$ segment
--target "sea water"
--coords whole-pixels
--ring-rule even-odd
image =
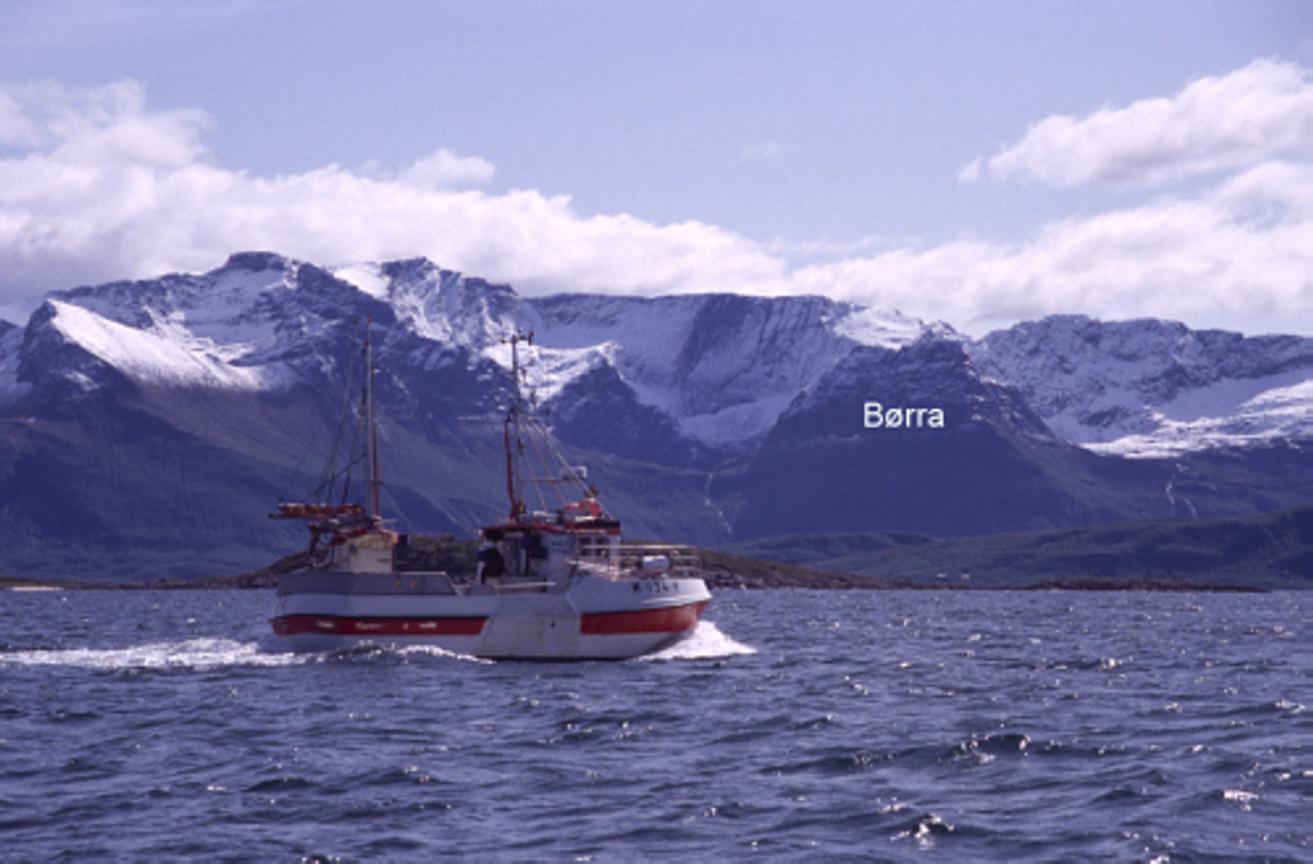
[[[0,859],[8,861],[163,860],[297,861],[574,860],[1313,861],[1313,595],[1031,592],[720,592],[690,641],[637,661],[557,664],[482,661],[427,648],[364,648],[309,656],[285,653],[267,637],[268,592],[0,592]]]

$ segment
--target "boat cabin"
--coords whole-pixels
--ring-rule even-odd
[[[325,564],[325,569],[363,573],[392,573],[394,550],[398,541],[398,535],[394,532],[379,528],[371,528],[360,533],[334,536],[328,546],[328,559]]]
[[[481,532],[481,541],[476,568],[476,582],[494,584],[504,580],[518,580],[551,584],[566,581],[579,562],[606,563],[619,558],[621,535],[620,523],[605,514],[594,499],[586,498],[567,505],[555,513],[535,512],[516,520],[485,527]]]

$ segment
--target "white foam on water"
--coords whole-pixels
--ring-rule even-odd
[[[339,652],[298,652],[282,651],[260,642],[212,638],[197,638],[179,641],[150,643],[116,648],[41,649],[0,652],[0,666],[61,666],[97,670],[164,669],[187,669],[200,671],[231,666],[273,667],[322,662]],[[756,649],[737,641],[723,633],[711,622],[703,620],[689,636],[659,652],[639,658],[646,661],[663,660],[707,659],[756,654]],[[352,653],[389,654],[402,657],[427,656],[481,664],[494,664],[492,660],[452,651],[433,645],[359,645],[345,650]]]
[[[408,645],[387,648],[400,656],[419,655],[424,655],[488,665],[495,665],[495,661],[490,659],[448,650],[435,645]]]
[[[757,649],[736,640],[720,631],[714,622],[702,620],[689,636],[658,652],[637,658],[644,661],[657,661],[718,658],[757,654]]]
[[[227,639],[198,638],[181,641],[153,643],[110,649],[79,648],[0,652],[0,665],[45,666],[65,666],[102,670],[137,669],[185,669],[204,670],[229,666],[283,666],[308,662],[306,657],[288,653],[271,653],[261,650],[257,642],[241,642]]]

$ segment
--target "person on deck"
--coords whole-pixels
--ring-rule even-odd
[[[505,562],[501,553],[494,545],[487,543],[480,547],[477,557],[478,567],[478,581],[488,584],[498,584],[505,571]]]

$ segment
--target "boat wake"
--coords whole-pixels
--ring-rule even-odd
[[[262,650],[259,643],[215,638],[196,638],[181,641],[153,643],[109,649],[75,648],[0,652],[0,667],[7,665],[28,666],[63,666],[99,670],[154,669],[178,669],[205,670],[235,666],[251,666],[270,667],[306,663],[306,658],[287,652],[273,653]]]
[[[376,643],[366,642],[346,647],[337,648],[308,655],[330,660],[360,660],[371,661],[389,658],[399,658],[403,660],[414,657],[428,657],[485,664],[494,664],[493,660],[453,651],[434,645],[403,645],[384,642]]]
[[[63,667],[108,671],[127,670],[182,670],[203,671],[231,667],[275,667],[339,661],[375,661],[389,658],[408,659],[433,658],[493,665],[495,661],[428,645],[410,645],[366,644],[320,652],[289,652],[276,645],[272,640],[245,641],[217,638],[195,638],[186,640],[150,643],[116,648],[79,648],[0,651],[0,666]],[[658,652],[633,659],[644,661],[710,659],[755,654],[757,649],[737,641],[720,631],[713,622],[702,621],[688,637]]]
[[[495,664],[494,660],[483,658],[468,654],[451,651],[438,646],[428,645],[413,645],[400,647],[393,649],[398,655],[404,656],[421,655],[489,665]]]
[[[636,658],[641,661],[659,661],[701,659],[712,659],[756,654],[758,649],[740,642],[725,634],[712,621],[702,620],[689,636],[658,652]]]

